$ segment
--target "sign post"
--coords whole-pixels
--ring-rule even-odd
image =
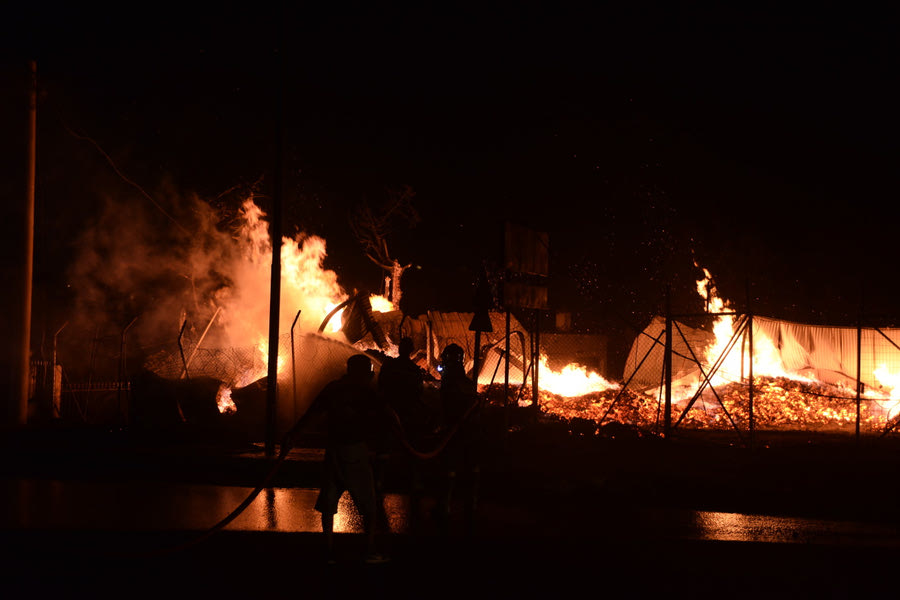
[[[505,270],[503,288],[504,306],[508,312],[512,308],[528,309],[534,312],[534,323],[531,363],[532,387],[532,408],[536,417],[539,413],[538,367],[540,360],[539,334],[540,324],[540,311],[548,310],[549,235],[545,232],[539,232],[523,226],[507,222],[505,226],[504,245],[504,264]],[[523,386],[527,371],[523,366]],[[508,368],[509,356],[507,352],[506,359]]]

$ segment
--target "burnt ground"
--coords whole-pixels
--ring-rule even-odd
[[[521,423],[492,439],[486,450],[482,479],[483,501],[508,512],[515,526],[504,531],[397,536],[392,542],[392,563],[365,566],[349,559],[333,567],[321,563],[317,535],[221,531],[202,543],[168,556],[141,557],[138,548],[171,546],[191,538],[184,532],[5,531],[7,582],[15,588],[101,595],[216,594],[234,598],[254,593],[327,593],[342,597],[361,594],[389,598],[451,597],[461,594],[477,597],[572,593],[662,593],[678,597],[868,597],[895,588],[891,574],[900,556],[896,547],[715,542],[659,537],[629,525],[637,507],[664,507],[900,525],[897,513],[900,484],[900,441],[895,437],[758,432],[752,448],[724,432],[680,432],[667,441],[622,428],[585,436],[558,422]],[[260,444],[191,428],[139,434],[125,430],[51,426],[5,433],[2,477],[124,481],[132,479],[257,486],[276,464]],[[270,479],[271,486],[316,487],[317,462],[302,448],[292,451]],[[404,474],[398,466],[387,479],[391,490],[404,491]],[[358,541],[349,538],[342,544],[350,548]],[[117,547],[121,553],[93,551]]]

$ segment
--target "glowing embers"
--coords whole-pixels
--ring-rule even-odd
[[[847,389],[822,383],[798,381],[790,378],[760,377],[753,382],[753,422],[756,429],[776,431],[837,431],[851,432],[856,429],[857,405],[855,396]],[[566,420],[587,419],[603,423],[617,422],[647,431],[661,430],[665,399],[662,394],[648,395],[627,389],[609,390],[573,398],[560,396],[541,389],[539,400],[542,412]],[[672,422],[686,429],[724,430],[736,427],[747,432],[750,422],[750,402],[749,385],[732,383],[724,386],[713,386],[700,395],[685,413],[690,400],[673,400]],[[860,423],[862,431],[881,431],[891,423],[893,403],[862,397],[860,404]]]
[[[575,419],[585,419],[602,423],[615,422],[636,426],[643,429],[651,429],[658,419],[659,408],[656,399],[632,390],[611,388],[603,391],[589,393],[578,397],[565,397],[542,389],[539,395],[539,404],[542,412],[568,421]]]
[[[755,428],[780,431],[801,430],[840,431],[852,428],[856,420],[856,399],[849,396],[846,389],[815,382],[805,382],[783,377],[761,377],[754,380],[753,395],[753,420]],[[693,407],[684,417],[682,425],[686,427],[711,429],[735,426],[747,431],[750,421],[750,397],[748,385],[733,383],[714,389],[704,393],[702,405]],[[862,408],[861,420],[867,429],[883,427],[885,423],[883,418],[871,413],[871,405],[867,402]],[[680,414],[687,405],[681,402],[676,407]]]

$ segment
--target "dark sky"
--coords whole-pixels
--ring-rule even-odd
[[[210,198],[263,177],[263,197],[270,192],[278,129],[284,132],[285,230],[303,229],[327,238],[331,262],[348,285],[377,285],[378,272],[362,255],[346,226],[346,212],[363,198],[377,204],[387,186],[412,185],[422,220],[415,229],[398,231],[392,241],[399,258],[423,266],[407,276],[410,306],[469,310],[472,274],[482,261],[499,262],[503,221],[510,220],[550,233],[552,307],[584,312],[586,322],[638,324],[661,307],[667,284],[680,310],[696,310],[694,257],[716,277],[722,295],[745,307],[749,293],[758,312],[803,321],[855,319],[862,296],[869,311],[897,315],[894,268],[898,145],[896,21],[871,9],[705,8],[623,1],[589,9],[534,3],[403,11],[336,2],[327,10],[266,8],[263,2],[236,9],[193,10],[153,3],[135,13],[71,7],[38,9],[22,18],[14,36],[18,54],[36,58],[41,82],[39,202],[46,202],[39,224],[54,230],[90,216],[99,183],[119,180],[93,146],[68,134],[66,127],[96,141],[128,177],[150,191],[169,187]]]

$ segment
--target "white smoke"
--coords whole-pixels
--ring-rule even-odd
[[[217,208],[195,195],[184,196],[168,190],[156,206],[141,199],[108,197],[94,220],[78,236],[67,276],[73,299],[68,337],[104,336],[113,340],[127,330],[129,348],[141,348],[145,354],[172,343],[183,333],[196,341],[203,335],[205,347],[256,346],[268,337],[269,302],[272,246],[264,211],[246,196],[238,209]],[[316,331],[329,307],[347,298],[334,273],[322,267],[327,254],[325,240],[302,232],[292,239],[283,238],[280,331],[289,331],[299,310],[296,333]]]

